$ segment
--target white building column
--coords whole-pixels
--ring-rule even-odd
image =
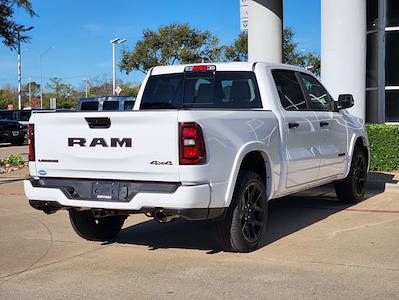
[[[353,94],[355,101],[355,106],[350,110],[352,114],[365,119],[366,111],[366,52],[367,46],[366,33],[367,27],[366,25],[367,9],[365,0],[322,0],[322,49],[321,54],[322,62],[321,67],[322,81],[335,99],[336,101],[339,94]]]
[[[283,0],[249,0],[248,48],[249,61],[253,62],[256,61],[260,61],[276,63],[282,63],[282,49],[283,27]]]

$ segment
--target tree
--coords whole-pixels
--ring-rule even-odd
[[[55,77],[49,79],[49,83],[47,84],[47,88],[51,90],[57,97],[61,98],[65,98],[70,96],[73,91],[73,89],[72,85],[63,83],[62,80],[62,79]]]
[[[107,96],[112,95],[112,88],[113,90],[112,82],[104,76],[102,77],[97,77],[93,79],[88,79],[87,83],[88,87],[88,97],[96,97]]]
[[[137,96],[141,86],[140,84],[136,84],[126,83],[122,88],[121,96]]]
[[[6,109],[9,103],[10,104],[15,104],[15,100],[17,97],[17,93],[16,89],[8,85],[4,86],[0,89],[0,109]]]
[[[143,39],[137,42],[133,51],[125,50],[122,51],[122,58],[119,65],[121,70],[127,74],[134,70],[138,70],[146,73],[152,67],[159,65],[172,65],[178,63],[184,64],[201,62],[203,58],[213,61],[220,60],[221,49],[218,45],[220,40],[208,31],[201,31],[192,27],[187,24],[170,24],[172,25],[162,26],[156,31],[146,29],[143,33]]]
[[[36,13],[33,11],[32,6],[29,0],[0,0],[0,35],[2,38],[4,44],[11,49],[14,50],[18,47],[18,28],[22,25],[17,23],[13,20],[15,9],[15,7],[21,8],[25,10],[31,17],[36,16]],[[29,40],[29,36],[22,35],[20,39],[22,43]]]
[[[283,32],[283,63],[305,67],[314,72],[316,75],[320,76],[321,60],[318,55],[311,53],[303,53],[298,50],[298,43],[294,42],[295,34],[292,28],[286,27]]]
[[[306,66],[307,68],[318,76],[322,75],[321,74],[321,60],[319,56],[312,53],[308,53],[306,57]]]
[[[51,92],[46,94],[45,100],[46,104],[50,98],[57,98],[57,107],[62,108],[72,108],[76,107],[78,96],[77,97],[78,92],[76,92],[71,84],[62,83],[62,79],[55,77],[49,79],[49,83],[46,86]]]
[[[225,46],[224,50],[225,60],[228,61],[248,61],[248,36],[247,32],[241,32],[238,38],[233,43],[233,44],[229,46]]]
[[[23,107],[27,106],[31,106],[32,104],[29,100],[29,84],[26,84],[22,86],[22,99]],[[34,102],[36,97],[39,97],[40,95],[40,84],[37,83],[33,81],[30,85],[30,89],[31,101]]]
[[[283,63],[300,66],[303,67],[307,67],[317,75],[320,75],[320,69],[321,63],[320,58],[318,55],[311,53],[303,53],[298,50],[298,44],[294,41],[295,37],[294,31],[290,27],[286,27],[283,32]],[[237,39],[233,43],[233,44],[224,48],[224,57],[226,61],[248,61],[248,33],[241,33]]]
[[[84,90],[87,84],[88,90],[88,97],[99,97],[108,96],[112,95],[112,82],[105,76],[101,77],[86,79],[81,85]],[[126,82],[121,81],[123,80],[117,80],[117,86],[120,86],[122,90],[120,96],[137,96],[141,84]]]
[[[30,84],[30,90],[32,99],[33,98],[40,96],[40,84],[34,81],[33,80]],[[29,84],[24,84],[22,88],[23,96],[25,97],[29,97]]]

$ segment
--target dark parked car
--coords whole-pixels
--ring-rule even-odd
[[[68,112],[71,110],[67,109],[26,109],[22,110],[18,110],[13,112],[15,117],[14,119],[18,121],[20,123],[24,125],[28,125],[31,115],[35,113],[45,113],[64,112]],[[0,118],[1,120],[1,116],[0,114]]]
[[[16,115],[14,111],[8,110],[0,110],[0,120],[16,120]]]
[[[0,120],[0,143],[10,143],[13,145],[23,145],[25,140],[25,133],[24,126],[19,123],[19,122],[12,120],[6,120],[2,119],[4,120]]]

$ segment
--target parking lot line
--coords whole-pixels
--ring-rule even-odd
[[[344,210],[346,211],[355,212],[359,212],[376,213],[394,214],[399,214],[399,211],[397,210],[388,210],[370,209],[352,208],[348,208]]]

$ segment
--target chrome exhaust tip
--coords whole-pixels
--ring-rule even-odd
[[[165,211],[163,210],[158,210],[154,212],[153,216],[155,220],[159,223],[168,223],[172,221],[174,219],[178,217],[174,215],[167,215]]]

